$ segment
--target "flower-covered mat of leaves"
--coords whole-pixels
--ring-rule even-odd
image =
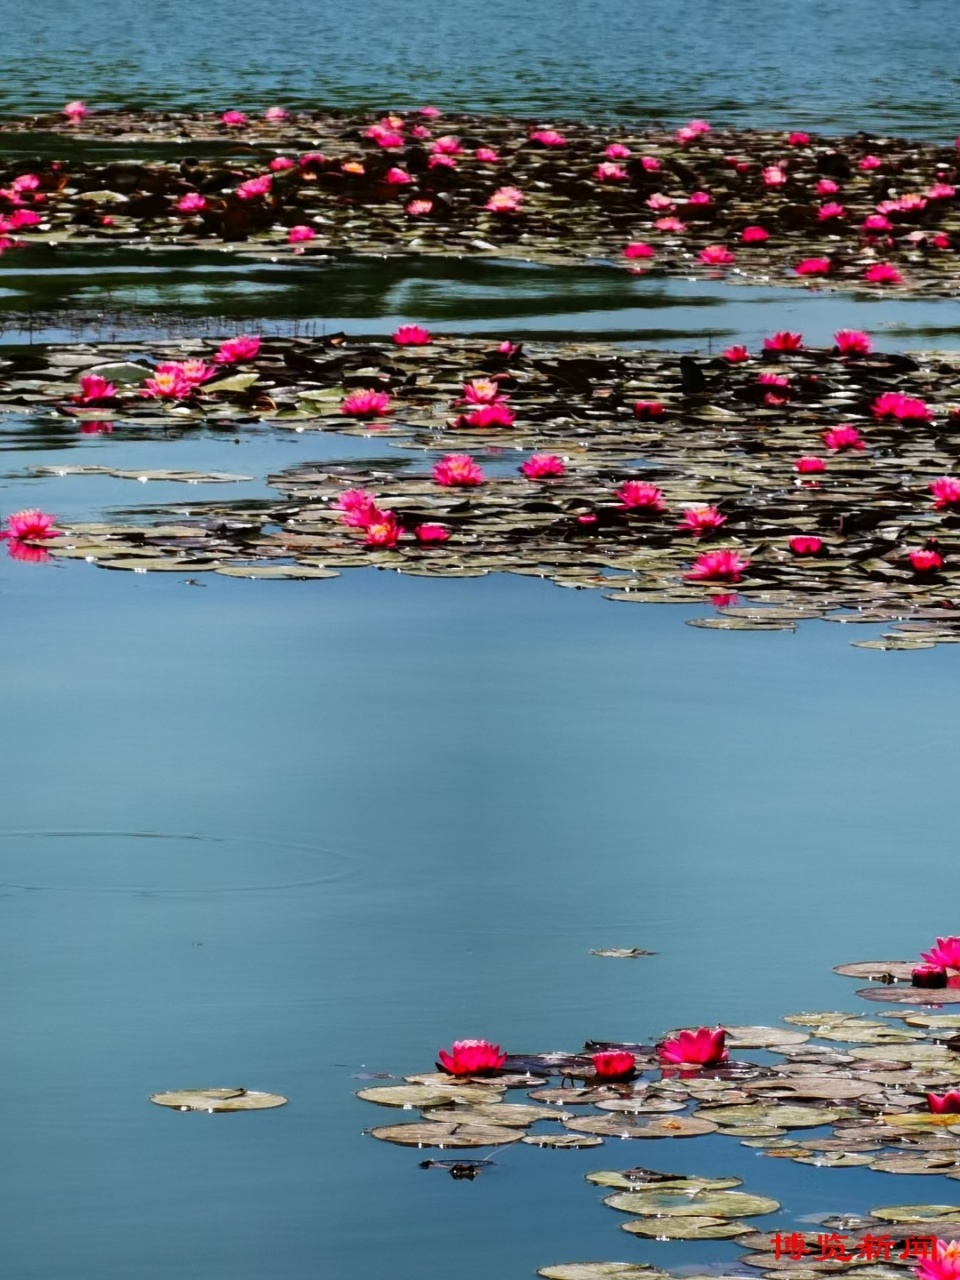
[[[380,1141],[417,1149],[459,1150],[529,1145],[552,1149],[591,1148],[622,1141],[694,1138],[706,1135],[734,1138],[765,1156],[823,1169],[862,1167],[882,1173],[960,1177],[960,1015],[936,1012],[930,996],[949,991],[960,1001],[960,938],[939,939],[927,963],[865,962],[837,966],[837,973],[886,986],[909,982],[914,1009],[886,1014],[882,1020],[844,1011],[785,1014],[780,1025],[672,1031],[655,1044],[589,1042],[580,1053],[505,1053],[487,1041],[465,1040],[440,1053],[437,1069],[362,1088],[356,1097],[398,1115],[365,1131]],[[587,1182],[600,1189],[604,1205],[627,1217],[618,1224],[624,1232],[660,1241],[734,1239],[746,1252],[729,1272],[801,1279],[851,1270],[883,1280],[908,1273],[936,1239],[960,1236],[960,1205],[940,1191],[922,1203],[881,1204],[862,1215],[823,1214],[816,1225],[766,1226],[753,1220],[781,1212],[780,1201],[743,1189],[742,1179],[661,1172],[641,1163],[622,1170],[605,1165],[585,1175]],[[610,1276],[669,1275],[644,1263],[568,1263],[540,1269],[546,1280],[603,1280]],[[454,1177],[472,1177],[491,1166],[489,1154],[479,1162],[424,1159],[421,1168],[446,1168]]]
[[[572,122],[559,125],[477,115],[286,113],[268,120],[234,112],[217,115],[92,111],[6,121],[0,135],[18,143],[0,163],[0,234],[9,248],[22,238],[194,244],[220,242],[255,251],[395,253],[480,255],[550,262],[614,260],[633,270],[691,274],[725,272],[734,281],[789,282],[943,295],[955,293],[960,245],[956,148],[863,134],[840,138],[713,128],[699,120],[675,132]],[[119,158],[83,158],[84,143],[110,143]],[[184,154],[158,159],[160,144],[177,144]],[[33,138],[46,158],[32,157],[24,147]],[[65,144],[59,159],[49,156],[51,139]]]
[[[726,628],[792,629],[801,618],[828,615],[839,621],[897,622],[899,630],[869,646],[915,648],[960,638],[957,586],[960,573],[960,480],[952,478],[960,441],[960,369],[949,359],[805,349],[799,335],[779,334],[747,359],[711,359],[574,344],[499,349],[477,340],[432,338],[420,330],[421,345],[302,339],[239,340],[240,356],[226,343],[231,363],[216,363],[214,343],[122,348],[54,347],[14,351],[0,360],[0,412],[41,412],[85,431],[179,437],[199,427],[236,431],[248,426],[379,438],[396,459],[295,466],[270,477],[277,501],[226,500],[156,510],[159,523],[61,525],[61,536],[40,538],[36,551],[122,569],[213,571],[239,576],[330,577],[343,568],[374,565],[425,576],[473,576],[500,571],[542,577],[564,586],[600,589],[619,602],[712,602],[722,609],[697,625]],[[182,479],[238,480],[242,475],[183,473]],[[61,474],[102,468],[64,465],[49,469]],[[174,472],[112,474],[177,479]]]

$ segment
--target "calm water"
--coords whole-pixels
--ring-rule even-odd
[[[427,1070],[439,1046],[463,1035],[491,1036],[515,1051],[578,1047],[586,1037],[647,1039],[682,1023],[769,1022],[791,1010],[854,1007],[853,985],[829,973],[839,960],[904,955],[959,927],[951,897],[959,693],[954,649],[884,654],[849,647],[872,630],[810,622],[791,635],[713,633],[683,625],[705,610],[618,604],[522,578],[428,581],[365,569],[329,582],[289,583],[106,572],[84,564],[21,565],[0,554],[0,707],[5,735],[0,787],[0,1131],[5,1273],[15,1280],[450,1280],[520,1280],[548,1262],[615,1257],[700,1272],[738,1257],[730,1242],[656,1244],[625,1236],[584,1171],[635,1164],[712,1175],[734,1174],[785,1203],[770,1229],[818,1214],[953,1196],[939,1180],[802,1168],[719,1138],[561,1153],[513,1146],[473,1184],[417,1168],[420,1154],[365,1138],[364,1127],[400,1118],[352,1098],[367,1073]],[[958,131],[955,8],[938,0],[757,5],[585,3],[361,5],[210,0],[201,13],[183,0],[99,0],[28,7],[0,0],[6,78],[0,112],[51,109],[78,95],[99,106],[417,105],[640,119],[707,117],[739,124],[887,130],[950,138]],[[223,255],[51,252],[40,246],[2,259],[0,341],[135,338],[151,332],[325,331],[384,334],[406,319],[443,331],[596,338],[698,350],[792,328],[825,345],[837,327],[869,328],[886,348],[956,346],[957,302],[874,303],[820,292],[631,278],[619,271],[460,263],[236,263]],[[49,416],[0,417],[0,513],[37,504],[70,520],[135,517],[156,504],[264,495],[269,472],[313,459],[397,457],[381,442],[248,428],[237,440],[198,428],[186,438],[81,437]],[[183,1116],[148,1105],[153,1090],[226,1084],[288,1093],[287,1109],[248,1116]],[[252,478],[229,488],[31,474],[31,466],[82,462],[127,468],[229,469]],[[642,946],[660,954],[636,963],[592,958],[591,947]]]
[[[366,571],[321,584],[247,583],[207,577],[207,588],[72,565],[52,569],[4,562],[0,585],[11,622],[0,635],[0,677],[6,729],[0,869],[0,993],[5,1259],[18,1279],[316,1276],[514,1277],[563,1258],[636,1257],[682,1265],[735,1258],[735,1245],[651,1245],[624,1238],[583,1171],[629,1164],[739,1176],[786,1201],[785,1217],[917,1199],[910,1179],[789,1167],[723,1138],[575,1153],[509,1149],[493,1174],[468,1185],[416,1167],[418,1154],[361,1137],[364,1125],[389,1119],[351,1098],[356,1072],[422,1070],[455,1034],[479,1032],[528,1050],[572,1046],[586,1037],[646,1037],[681,1022],[774,1020],[781,1012],[852,1005],[851,985],[828,972],[839,959],[911,952],[957,923],[949,896],[914,891],[921,848],[923,885],[950,882],[954,855],[949,841],[959,699],[951,650],[885,655],[850,649],[844,628],[812,623],[792,637],[706,633],[682,626],[683,610],[627,606],[520,580],[426,582]],[[149,1106],[149,1091],[215,1081],[288,1092],[291,1106],[268,1116],[182,1116]],[[635,963],[592,959],[591,946],[642,945],[661,954]]]
[[[275,0],[266,9],[252,0],[205,0],[201,20],[190,0],[63,0],[29,6],[4,0],[0,9],[7,76],[0,93],[0,111],[55,110],[79,96],[92,104],[222,108],[230,106],[304,105],[406,107],[434,100],[439,106],[557,116],[598,116],[635,120],[677,120],[697,116],[740,125],[800,126],[852,132],[859,129],[952,137],[958,132],[956,47],[960,21],[952,0],[794,0],[789,4],[758,4],[753,0],[687,0],[681,5],[662,0],[528,0],[520,9],[508,0],[413,0],[401,7],[384,0],[346,6],[334,0]]]

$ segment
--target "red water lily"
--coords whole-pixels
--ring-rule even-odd
[[[925,988],[945,988],[948,984],[948,977],[946,969],[942,966],[925,964],[913,968],[911,974],[911,984],[916,987]]]
[[[930,1112],[934,1114],[943,1114],[948,1113],[953,1114],[960,1113],[960,1090],[951,1090],[940,1096],[929,1091],[926,1095]]]
[[[502,1053],[499,1046],[482,1039],[468,1039],[454,1042],[449,1052],[441,1049],[438,1054],[438,1064],[441,1069],[454,1076],[489,1075],[499,1070],[506,1060],[506,1055]]]
[[[740,580],[744,571],[749,567],[750,561],[731,548],[702,553],[694,563],[692,567],[684,576],[687,580],[702,581],[723,581],[736,582]]]
[[[636,1061],[633,1055],[625,1051],[607,1050],[592,1055],[592,1062],[594,1067],[596,1079],[603,1082],[613,1083],[631,1080],[636,1074]]]
[[[728,1059],[728,1053],[725,1047],[726,1030],[722,1027],[718,1026],[712,1029],[700,1026],[696,1031],[681,1030],[675,1038],[664,1040],[658,1047],[658,1055],[662,1064],[678,1066],[716,1066]]]

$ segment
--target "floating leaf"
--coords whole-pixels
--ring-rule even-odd
[[[182,1111],[233,1112],[272,1109],[285,1105],[289,1099],[280,1095],[237,1088],[218,1088],[212,1089],[180,1090],[151,1094],[149,1100],[157,1105]]]
[[[374,1086],[360,1090],[356,1094],[357,1098],[384,1106],[411,1108],[419,1108],[441,1106],[454,1102],[468,1104],[487,1104],[492,1100],[491,1091],[487,1086],[459,1084],[448,1077],[448,1084],[441,1086],[419,1085],[402,1085]]]
[[[710,1119],[697,1116],[678,1116],[638,1123],[614,1115],[578,1117],[566,1122],[566,1127],[575,1132],[583,1132],[613,1137],[642,1139],[677,1138],[693,1137],[716,1131],[719,1126]]]
[[[631,1233],[658,1239],[726,1239],[745,1234],[752,1229],[746,1224],[707,1216],[680,1218],[641,1218],[620,1224],[622,1229]]]
[[[653,1268],[651,1264],[643,1263],[611,1262],[584,1262],[582,1263],[558,1264],[540,1268],[536,1274],[547,1280],[650,1280],[668,1274]]]
[[[525,1144],[548,1148],[571,1149],[588,1148],[603,1145],[603,1137],[569,1133],[565,1134],[549,1133],[544,1132],[525,1136],[522,1140]]]
[[[685,1190],[667,1189],[658,1187],[637,1191],[618,1192],[604,1198],[604,1203],[614,1209],[643,1216],[703,1216],[719,1218],[758,1216],[777,1211],[781,1206],[777,1200],[732,1190],[707,1190],[691,1193]]]
[[[519,1141],[523,1135],[523,1130],[501,1126],[460,1125],[456,1123],[410,1122],[412,1123],[378,1127],[370,1130],[370,1135],[380,1140],[406,1146],[449,1148],[476,1148],[488,1146],[498,1147]]]

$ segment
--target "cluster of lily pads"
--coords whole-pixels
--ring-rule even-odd
[[[589,1043],[578,1053],[506,1053],[487,1040],[465,1040],[439,1052],[436,1071],[407,1075],[402,1082],[365,1087],[356,1094],[363,1101],[420,1115],[367,1130],[376,1139],[407,1147],[459,1150],[524,1144],[557,1149],[598,1147],[610,1141],[728,1136],[769,1156],[819,1168],[867,1167],[884,1173],[960,1177],[960,1015],[935,1012],[931,1004],[960,1001],[960,938],[939,938],[923,962],[869,962],[837,966],[836,973],[877,981],[858,996],[896,986],[916,1008],[884,1014],[884,1021],[845,1011],[788,1013],[780,1026],[702,1027],[671,1032],[655,1044]],[[739,1190],[741,1179],[681,1175],[635,1166],[587,1172],[586,1181],[605,1190],[604,1204],[630,1217],[620,1227],[631,1234],[662,1240],[734,1239],[747,1250],[739,1262],[768,1276],[814,1277],[870,1267],[863,1275],[895,1280],[912,1266],[921,1280],[954,1280],[960,1265],[960,1248],[946,1239],[960,1233],[960,1205],[928,1204],[882,1205],[863,1215],[829,1215],[814,1231],[792,1228],[766,1233],[748,1220],[780,1211],[779,1201]],[[647,1264],[579,1263],[542,1268],[546,1280],[594,1280],[651,1273]],[[464,1178],[490,1164],[424,1160]],[[931,968],[943,973],[946,986],[927,986]],[[750,1049],[766,1051],[762,1062],[739,1057]]]
[[[696,625],[787,630],[805,617],[897,622],[897,631],[869,646],[916,648],[958,639],[955,593],[960,563],[960,479],[953,476],[960,423],[960,368],[946,356],[923,358],[873,352],[867,334],[841,332],[833,349],[809,348],[798,333],[778,332],[753,353],[736,346],[711,359],[596,345],[531,346],[435,336],[409,325],[385,345],[343,339],[270,339],[126,348],[119,362],[109,348],[64,347],[12,350],[0,363],[0,412],[41,412],[78,430],[177,437],[198,427],[236,431],[252,425],[380,438],[397,459],[295,466],[268,478],[282,496],[275,502],[207,501],[159,511],[160,523],[84,523],[14,541],[34,558],[78,557],[108,568],[226,573],[233,576],[334,577],[341,569],[372,564],[426,576],[475,576],[497,571],[543,577],[564,586],[598,589],[620,602],[714,602],[720,610]],[[184,473],[182,479],[239,481],[238,475]],[[176,472],[111,472],[134,478],[178,478]],[[82,465],[52,468],[59,474],[103,469]]]
[[[955,183],[959,164],[956,148],[861,134],[842,138],[717,128],[698,120],[676,131],[569,122],[556,126],[508,118],[440,113],[433,108],[383,115],[275,109],[272,115],[84,111],[24,118],[0,124],[0,134],[36,135],[70,136],[65,156],[53,159],[21,155],[0,167],[0,231],[9,247],[19,236],[192,244],[214,240],[264,250],[492,255],[544,261],[618,260],[631,269],[679,273],[728,271],[733,279],[789,281],[950,294],[955,289],[960,232]],[[82,159],[82,141],[109,142],[139,154],[137,160]],[[163,160],[149,154],[160,144],[189,144],[193,155]]]

